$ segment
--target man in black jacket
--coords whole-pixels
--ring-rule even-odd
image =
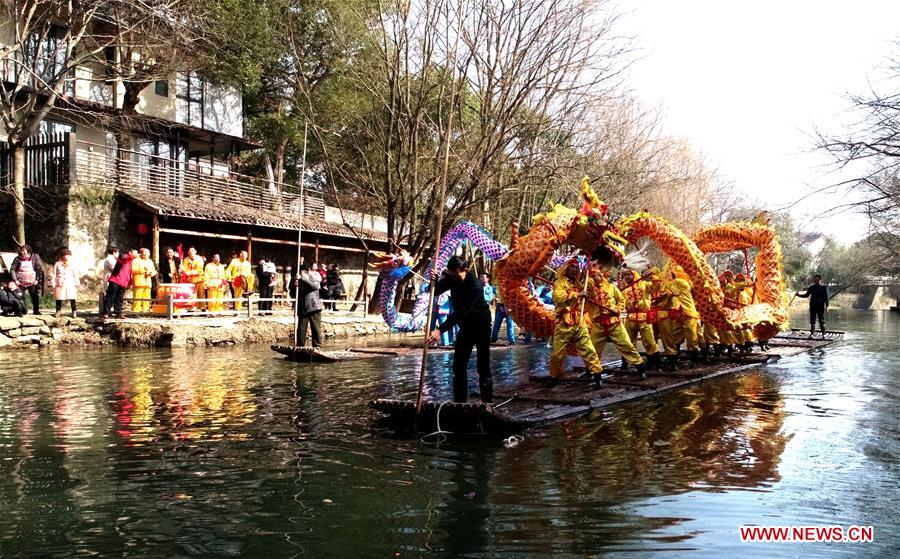
[[[455,402],[466,402],[468,393],[467,367],[474,346],[477,351],[477,366],[482,402],[490,404],[493,400],[493,387],[490,363],[490,347],[491,325],[489,307],[485,301],[483,287],[476,277],[470,273],[468,265],[463,259],[454,256],[448,261],[447,268],[435,287],[435,297],[449,289],[453,310],[439,329],[431,330],[428,343],[439,343],[441,334],[458,325],[460,330],[457,335],[453,360],[453,385]]]
[[[824,340],[826,331],[824,320],[825,310],[827,309],[829,300],[827,286],[821,284],[822,275],[816,274],[813,278],[813,284],[809,286],[804,293],[797,291],[796,296],[803,298],[809,298],[810,328],[810,333],[809,338],[813,337],[815,330],[815,324],[817,317]]]
[[[167,248],[164,256],[159,263],[159,275],[160,283],[168,284],[179,282],[178,271],[180,267],[181,260],[172,248]]]

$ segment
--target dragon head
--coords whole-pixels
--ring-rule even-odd
[[[581,249],[604,267],[611,267],[622,262],[625,256],[625,248],[628,242],[619,232],[616,224],[610,218],[608,214],[608,206],[601,201],[590,185],[589,181],[586,176],[582,181],[580,187],[581,195],[584,202],[576,216],[568,239],[570,243]]]
[[[377,252],[373,254],[373,261],[368,264],[375,269],[380,271],[397,269],[405,266],[407,267],[412,266],[414,260],[407,250],[401,250],[400,253],[391,253]]]

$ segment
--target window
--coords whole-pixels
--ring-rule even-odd
[[[21,63],[21,68],[16,69],[26,80],[36,87],[40,87],[42,83],[54,85],[61,78],[60,73],[64,71],[67,63],[66,56],[66,42],[56,36],[62,32],[54,30],[44,36],[34,34],[30,35],[25,43]],[[20,84],[19,79],[14,80]]]
[[[186,74],[179,74],[176,79],[176,120],[181,123],[203,128],[204,120],[203,106],[204,104],[204,81],[202,77],[194,71]]]
[[[116,74],[117,56],[116,47],[108,46],[103,49],[105,64],[104,68],[107,79],[111,79],[115,78]]]
[[[167,80],[157,80],[155,83],[155,91],[156,95],[164,97],[169,97],[169,85]]]
[[[38,126],[37,133],[41,135],[51,134],[52,135],[74,132],[75,130],[73,125],[56,121],[48,120],[42,120]]]

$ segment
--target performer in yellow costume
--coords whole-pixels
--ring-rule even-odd
[[[208,305],[208,310],[212,312],[223,311],[223,305],[222,301],[226,287],[226,274],[224,265],[221,264],[219,254],[214,254],[211,261],[206,264],[204,271],[204,281],[207,298],[211,300]]]
[[[204,285],[205,287],[204,276],[204,261],[197,253],[194,247],[188,248],[188,256],[182,260],[180,267],[180,271],[187,282],[193,284],[196,289],[196,296],[199,300],[205,298]],[[201,305],[202,309],[208,305]]]
[[[623,286],[622,293],[625,299],[625,309],[627,316],[625,323],[625,328],[633,345],[637,345],[639,335],[647,357],[648,364],[660,369],[660,355],[653,328],[656,313],[651,311],[651,296],[653,287],[648,274],[647,278],[641,276],[638,272],[626,269],[623,273]],[[628,362],[624,359],[623,366]]]
[[[133,260],[132,267],[132,281],[134,301],[132,306],[133,312],[146,312],[150,310],[150,303],[152,282],[152,278],[157,275],[157,271],[153,262],[150,258],[149,249],[143,248],[139,250],[139,256]]]
[[[590,321],[590,335],[593,346],[602,364],[602,352],[607,341],[611,342],[621,354],[624,361],[634,366],[642,377],[646,377],[644,362],[640,355],[635,348],[621,320],[620,315],[625,309],[625,298],[617,287],[609,282],[606,271],[597,265],[591,267],[588,295],[587,310]]]
[[[699,361],[699,332],[700,322],[691,291],[691,284],[688,277],[680,266],[675,265],[670,268],[668,280],[663,283],[662,291],[668,298],[668,315],[661,323],[661,334],[665,355],[673,368],[677,368],[677,358],[680,344],[684,342],[693,361]]]
[[[602,366],[590,338],[588,326],[583,314],[584,289],[578,277],[579,270],[575,259],[566,262],[558,271],[556,280],[553,285],[553,296],[556,318],[552,341],[552,348],[549,364],[549,373],[551,378],[555,379],[562,375],[568,346],[572,343],[584,361],[597,386],[602,384],[600,377]]]
[[[244,292],[252,290],[252,266],[249,260],[247,251],[240,251],[238,257],[232,259],[225,271],[226,281],[231,283],[235,299],[241,299]],[[240,310],[244,307],[242,301],[237,300],[234,304],[234,310]]]
[[[738,291],[737,295],[740,306],[744,307],[753,303],[754,294],[753,293],[753,283],[749,277],[746,277],[742,274],[738,274],[735,278],[735,284]],[[753,351],[753,342],[755,339],[752,328],[749,327],[742,330],[743,349],[747,354]]]

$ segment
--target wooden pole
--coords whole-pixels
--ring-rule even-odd
[[[303,148],[302,161],[300,179],[301,190],[300,199],[300,216],[297,237],[297,254],[295,268],[296,285],[293,286],[295,303],[294,322],[294,347],[298,346],[297,332],[299,320],[300,307],[299,294],[299,282],[300,272],[299,268],[302,257],[302,233],[305,210],[305,173],[306,161],[307,139],[307,124],[305,121],[304,125]]]
[[[155,212],[152,217],[152,257],[154,262],[158,264],[159,263],[160,245],[160,235],[159,216]]]
[[[441,244],[442,228],[446,198],[446,190],[449,165],[449,157],[456,92],[456,81],[455,76],[451,88],[451,93],[445,138],[443,167],[440,186],[440,200],[436,228],[435,247],[433,265],[437,264]],[[423,348],[413,426],[414,431],[418,431],[418,424],[422,406],[428,348],[428,341],[427,337]],[[425,329],[426,337],[430,335],[431,324],[438,270],[433,268],[435,278],[431,280],[429,291],[429,303],[426,315]],[[453,55],[454,63],[450,67],[454,69],[459,37],[459,33],[457,29]]]

